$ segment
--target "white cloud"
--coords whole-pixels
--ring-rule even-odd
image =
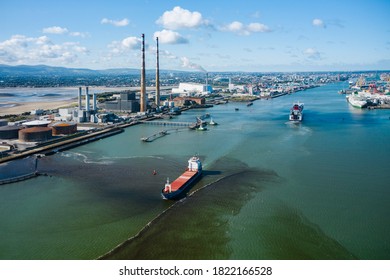
[[[321,59],[321,55],[319,51],[314,48],[308,48],[303,51],[303,54],[310,59],[317,60]]]
[[[51,27],[47,27],[42,29],[42,32],[46,34],[67,34],[74,37],[80,37],[84,38],[88,36],[89,34],[85,32],[71,32],[66,28],[57,26],[53,26]]]
[[[66,28],[61,27],[57,26],[51,26],[53,27],[49,27],[43,28],[42,32],[44,33],[53,34],[63,34],[68,33],[68,29]]]
[[[160,50],[160,56],[163,56],[169,59],[178,59],[178,57],[172,53],[168,51],[164,50]]]
[[[123,39],[121,43],[121,44],[124,48],[131,49],[140,49],[141,44],[140,46],[141,40],[137,37],[128,37],[124,39]]]
[[[241,35],[249,35],[252,33],[258,33],[258,32],[262,33],[266,32],[270,32],[271,30],[268,26],[261,23],[250,23],[249,25],[245,25],[239,21],[235,21],[231,23],[224,26],[220,28],[222,31],[232,32]]]
[[[247,28],[248,28],[249,31],[254,32],[267,32],[271,31],[269,27],[263,24],[259,23],[250,23]]]
[[[120,41],[114,41],[109,44],[108,48],[110,49],[110,53],[112,54],[116,54],[118,55],[123,54],[131,50],[141,50],[141,39],[137,37],[128,37]]]
[[[39,36],[36,40],[36,44],[51,44],[51,43],[50,39],[46,36],[41,36],[40,38]]]
[[[317,19],[313,19],[312,24],[313,26],[325,28],[326,26],[323,20],[316,18]]]
[[[50,64],[69,64],[77,61],[80,55],[88,53],[88,49],[74,42],[67,42],[60,44],[53,43],[47,36],[36,37],[29,37],[22,35],[13,35],[10,39],[0,42],[0,63],[23,64],[35,64],[39,63]]]
[[[126,18],[125,18],[121,20],[113,20],[105,18],[104,18],[101,20],[101,24],[109,24],[119,27],[127,26],[129,24],[129,20]]]
[[[89,33],[85,32],[70,32],[69,35],[75,37],[80,37],[82,38],[89,37]]]
[[[236,33],[240,33],[245,32],[245,27],[243,23],[236,21],[233,22],[225,26],[227,32],[228,31]]]
[[[172,11],[167,11],[155,22],[160,25],[161,25],[165,28],[169,29],[174,30],[185,28],[196,28],[209,23],[201,17],[203,16],[198,12],[192,12],[188,10],[182,8],[178,6],[175,6]]]
[[[154,38],[158,37],[159,38],[159,42],[164,44],[184,44],[188,43],[188,40],[182,36],[177,32],[170,30],[163,29],[165,30],[155,32],[154,34]]]

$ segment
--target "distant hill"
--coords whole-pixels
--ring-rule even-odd
[[[8,65],[0,64],[0,76],[24,76],[22,77],[30,76],[95,76],[118,75],[140,75],[140,69],[122,68],[111,69],[101,70],[93,70],[85,68],[74,68],[58,67],[43,65],[24,65],[12,66]],[[161,73],[168,72],[181,72],[183,71],[160,70]],[[155,69],[151,70],[146,70],[146,73],[149,74],[155,73]]]

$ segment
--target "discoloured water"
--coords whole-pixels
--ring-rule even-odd
[[[244,104],[224,104],[205,110],[190,110],[177,117],[176,121],[194,121],[196,116],[209,112],[219,125],[202,132],[188,130],[170,134],[151,143],[143,143],[140,138],[162,129],[153,126],[141,125],[129,128],[123,133],[39,160],[39,171],[49,174],[23,182],[0,186],[0,259],[95,259],[128,240],[123,247],[108,257],[119,259],[377,259],[388,259],[390,250],[390,230],[388,202],[390,198],[388,165],[390,156],[390,131],[389,110],[360,110],[352,108],[337,91],[345,86],[341,83],[317,88],[270,100],[259,100],[249,107]],[[193,188],[194,194],[181,202],[162,201],[160,193],[167,177],[174,179],[184,171],[188,158],[198,153],[204,166],[205,174]],[[30,172],[34,161],[26,160],[0,166],[0,177]],[[297,100],[305,103],[304,122],[293,126],[287,121],[290,105]],[[150,221],[154,221],[142,234],[137,235]],[[234,107],[241,107],[237,113]]]

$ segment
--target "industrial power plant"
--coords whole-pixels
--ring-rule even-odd
[[[39,143],[55,141],[58,138],[75,135],[80,131],[95,130],[104,124],[111,124],[123,122],[124,118],[141,117],[147,117],[153,112],[166,112],[171,115],[181,114],[178,106],[184,106],[193,104],[204,105],[204,98],[199,96],[212,92],[212,88],[208,84],[208,78],[206,72],[206,85],[191,83],[180,83],[179,88],[173,89],[171,93],[167,94],[162,99],[160,89],[159,46],[159,37],[156,38],[156,55],[155,96],[154,100],[149,99],[146,90],[145,45],[145,35],[141,34],[141,72],[139,98],[137,93],[128,90],[120,92],[115,95],[115,99],[108,100],[98,105],[97,92],[90,93],[90,87],[87,86],[78,88],[77,99],[77,105],[72,107],[64,108],[60,108],[56,111],[45,111],[42,109],[31,110],[30,114],[36,118],[29,121],[17,121],[8,123],[8,120],[0,120],[0,139],[7,141],[2,143],[0,152],[6,152],[15,148],[19,149],[22,147],[31,147]],[[118,114],[128,114],[122,118]],[[129,117],[130,112],[133,116]]]

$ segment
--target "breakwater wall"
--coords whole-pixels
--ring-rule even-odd
[[[120,127],[110,127],[98,131],[92,132],[83,133],[82,135],[74,136],[71,138],[61,139],[55,142],[51,142],[46,145],[40,145],[26,151],[11,155],[0,159],[0,164],[6,162],[17,159],[22,158],[36,154],[51,154],[78,146],[94,141],[120,133],[124,132],[124,129]]]
[[[40,174],[36,172],[32,172],[34,173],[31,173],[15,177],[11,178],[4,179],[0,180],[0,185],[9,184],[9,183],[13,183],[26,180],[29,179],[39,176]]]

